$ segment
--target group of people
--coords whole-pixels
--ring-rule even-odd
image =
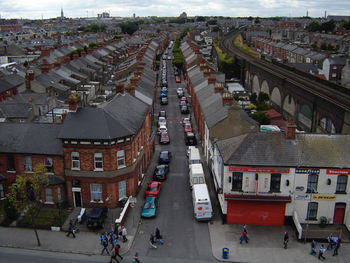
[[[318,254],[318,259],[325,259],[324,254],[326,251],[327,250],[331,250],[334,248],[332,257],[338,255],[338,249],[340,248],[341,244],[341,239],[337,237],[333,237],[333,236],[331,233],[330,236],[328,238],[328,245],[326,249],[322,243],[321,246],[320,246]],[[310,254],[313,255],[317,255],[316,249],[317,245],[317,243],[314,239],[311,244],[311,249]]]
[[[155,231],[155,234],[151,233],[150,234],[150,241],[149,239],[150,246],[151,248],[155,248],[156,250],[157,246],[155,245],[158,241],[160,244],[164,244],[164,241],[162,240],[162,236],[161,236],[159,228],[157,227]]]
[[[122,260],[123,258],[119,253],[120,246],[119,241],[119,237],[122,237],[123,242],[127,242],[126,234],[127,236],[126,228],[123,226],[118,225],[116,229],[111,229],[109,233],[105,232],[100,235],[100,241],[103,248],[101,252],[101,256],[105,250],[107,254],[111,256],[110,262],[112,262],[112,260],[119,262],[117,258],[117,256]],[[111,254],[109,251],[108,247],[109,243],[111,246]]]

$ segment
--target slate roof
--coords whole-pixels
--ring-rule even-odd
[[[35,154],[58,155],[63,155],[63,151],[61,141],[57,138],[61,128],[62,124],[49,124],[27,123],[0,123],[0,152],[5,153],[22,153]]]
[[[252,132],[246,134],[230,138],[225,140],[217,141],[216,143],[226,165],[259,166],[278,166],[301,167],[338,168],[350,168],[350,164],[348,160],[350,159],[350,135],[302,134],[297,134],[295,140],[287,140],[284,133],[272,133]]]
[[[101,108],[86,107],[84,108],[78,108],[77,112],[72,112],[67,115],[58,138],[65,139],[103,139],[107,140],[111,139],[120,138],[136,134],[141,127],[144,121],[145,115],[148,109],[148,106],[136,98],[128,94],[117,94],[113,99]]]
[[[20,118],[25,119],[29,118],[30,114],[32,110],[32,107],[27,103],[9,102],[5,101],[5,102],[0,103],[0,118]]]

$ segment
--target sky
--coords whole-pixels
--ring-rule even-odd
[[[214,1],[200,0],[94,0],[0,0],[0,12],[1,18],[22,18],[37,19],[58,17],[62,7],[65,16],[70,18],[85,17],[96,17],[98,13],[109,12],[111,16],[131,17],[135,12],[135,15],[140,17],[149,16],[179,16],[182,12],[186,12],[188,16],[225,16],[238,17],[257,16],[261,17],[282,16],[292,17],[301,16],[306,16],[307,10],[310,17],[320,17],[325,15],[326,10],[328,15],[345,15],[350,16],[350,0],[243,0],[218,0]]]

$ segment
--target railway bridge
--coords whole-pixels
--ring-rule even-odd
[[[298,127],[308,132],[329,133],[350,133],[350,91],[344,87],[319,78],[310,74],[300,71],[281,63],[273,63],[248,55],[237,48],[233,46],[233,39],[241,32],[235,31],[226,35],[221,43],[221,48],[226,52],[233,55],[240,63],[242,72],[241,77],[246,89],[257,94],[264,92],[269,95],[272,107],[282,114],[285,120],[294,120]]]

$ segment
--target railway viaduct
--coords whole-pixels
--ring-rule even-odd
[[[221,43],[221,47],[226,52],[231,54],[240,61],[242,72],[241,76],[246,89],[257,94],[264,92],[269,95],[272,107],[282,114],[285,120],[294,120],[298,127],[308,132],[327,133],[337,133],[350,134],[350,90],[319,78],[295,69],[281,63],[275,64],[246,54],[233,46],[233,39],[238,33],[227,34]]]

